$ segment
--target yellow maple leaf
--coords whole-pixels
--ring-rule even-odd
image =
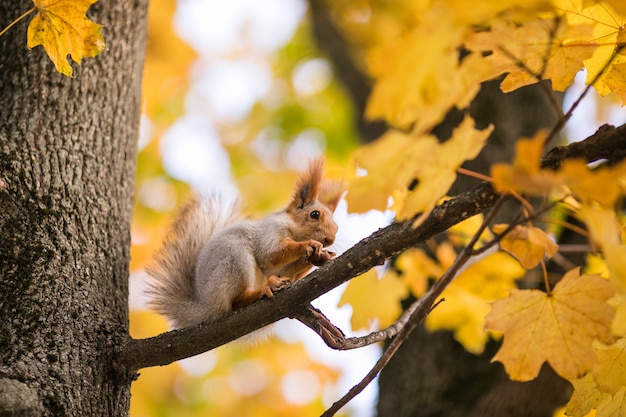
[[[622,337],[626,336],[626,293],[622,292],[618,292],[615,296],[611,301],[611,303],[615,308],[616,313],[611,328],[614,335]]]
[[[407,188],[416,175],[416,166],[426,162],[438,146],[437,139],[429,135],[408,135],[400,131],[390,130],[374,142],[358,150],[355,156],[355,160],[359,168],[367,171],[366,175],[357,177],[349,182],[346,198],[350,212],[365,212],[372,209],[383,210],[387,209],[389,202],[389,197],[395,190]]]
[[[453,337],[457,341],[469,352],[476,354],[480,354],[484,349],[485,344],[488,340],[488,334],[484,329],[484,318],[489,311],[489,305],[483,298],[476,294],[459,285],[450,285],[445,291],[443,298],[446,301],[442,303],[427,316],[425,323],[425,327],[431,331],[442,330],[448,330],[453,332]]]
[[[466,267],[445,290],[442,297],[446,300],[427,316],[425,326],[432,331],[444,329],[452,331],[456,340],[469,352],[481,353],[490,335],[484,329],[484,319],[489,310],[489,303],[506,296],[510,290],[516,287],[515,281],[526,273],[511,256],[501,252],[496,252],[477,261]],[[387,273],[405,284],[416,297],[423,295],[428,287],[429,282],[439,279],[443,272],[452,265],[457,256],[453,244],[444,240],[435,250],[436,259],[427,256],[423,250],[414,248],[404,252],[395,263],[395,268]],[[471,220],[467,220],[450,233],[462,246],[465,235],[473,235],[481,224],[482,216],[476,216]]]
[[[418,213],[422,213],[415,226],[428,215],[438,202],[448,191],[456,179],[456,172],[463,162],[473,159],[477,156],[484,146],[493,129],[493,125],[478,131],[474,126],[474,121],[470,116],[466,116],[462,122],[454,130],[451,138],[442,144],[438,144],[433,153],[429,155],[428,162],[417,167],[416,177],[418,181],[417,187],[407,194],[401,209],[397,214],[399,219],[409,219]]]
[[[468,104],[479,90],[480,75],[486,64],[481,60],[472,58],[464,62],[459,62],[457,48],[461,44],[464,28],[449,19],[430,19],[426,18],[399,39],[394,39],[373,49],[368,56],[368,68],[376,80],[369,98],[365,116],[372,119],[383,118],[396,127],[407,128],[415,124],[414,129],[418,132],[423,132],[440,122],[451,107],[458,103]]]
[[[614,210],[605,208],[596,204],[592,205],[587,204],[580,207],[578,214],[579,218],[583,220],[587,226],[592,239],[601,249],[609,272],[609,276],[612,282],[621,289],[626,291],[626,245],[622,244],[620,236],[622,229],[620,225],[616,214]]]
[[[546,232],[534,226],[527,226],[517,225],[505,236],[501,239],[500,247],[515,257],[525,269],[531,269],[538,265],[540,261],[553,256],[558,251],[558,246]],[[493,225],[493,231],[496,233],[502,233],[507,229],[508,225],[504,224]]]
[[[616,12],[623,14],[621,15],[626,15],[626,3],[621,0],[605,0],[605,4],[606,3],[610,5],[614,8]]]
[[[599,390],[611,394],[615,392],[621,387],[626,385],[626,339],[623,338],[618,340],[615,344],[607,346],[600,343],[594,345],[598,359],[592,370],[596,384]]]
[[[587,85],[595,80],[594,87],[602,96],[606,95],[612,91],[611,82],[618,86],[623,85],[623,77],[620,83],[619,72],[614,74],[611,68],[604,70],[609,63],[613,65],[626,63],[626,57],[623,53],[615,55],[616,47],[624,42],[626,18],[618,13],[608,2],[598,1],[591,3],[580,0],[553,0],[555,6],[564,11],[566,18],[570,25],[585,24],[593,24],[592,36],[598,46],[592,56],[584,60],[584,65],[587,71]]]
[[[586,225],[593,241],[601,246],[611,246],[620,244],[620,227],[617,216],[614,210],[591,204],[592,205],[582,205],[578,211],[577,215]]]
[[[596,417],[626,417],[626,386],[621,386],[618,390],[606,400],[601,402],[598,406]]]
[[[626,177],[626,160],[612,166],[602,166],[591,170],[583,160],[565,160],[559,170],[559,174],[563,177],[563,184],[569,188],[573,194],[577,196],[583,203],[597,202],[603,206],[610,207],[614,205],[619,198],[623,195],[624,189],[624,180]]]
[[[425,323],[426,328],[432,331],[445,329],[453,332],[454,337],[466,350],[477,354],[482,352],[489,336],[484,329],[484,321],[489,309],[489,303],[506,296],[510,290],[516,287],[515,281],[523,276],[524,271],[514,259],[504,253],[496,252],[470,265],[460,273],[441,295],[446,300],[427,316]],[[445,270],[451,266],[457,255],[452,245],[444,240],[436,249],[436,261],[429,257],[420,249],[412,249],[402,254],[395,265],[401,272],[401,277],[417,298],[425,292],[429,281],[439,279]],[[481,223],[473,221],[462,225],[463,232],[469,233],[471,226],[474,234]]]
[[[567,406],[568,415],[575,416],[583,416],[592,409],[597,409],[597,417],[622,416],[626,415],[626,339],[622,338],[611,345],[607,345],[597,342],[592,345],[598,358],[591,371],[583,377],[572,381],[574,392]]]
[[[371,118],[383,118],[393,125],[423,133],[435,126],[454,107],[461,109],[466,107],[479,90],[480,82],[489,78],[490,65],[480,53],[468,52],[464,45],[467,33],[501,15],[517,16],[516,10],[518,3],[512,0],[468,2],[462,0],[399,2],[405,10],[400,14],[402,18],[384,37],[385,41],[375,45],[367,56],[368,69],[375,81],[365,115]],[[546,0],[529,0],[524,2],[524,11],[545,10],[548,4]],[[372,13],[371,32],[378,32],[387,25],[375,20],[377,13]],[[461,60],[458,52],[466,50]]]
[[[350,212],[364,212],[372,209],[385,210],[389,207],[390,196],[395,196],[394,205],[399,219],[408,219],[419,213],[424,213],[423,218],[437,203],[441,197],[445,195],[456,178],[456,170],[465,160],[475,158],[483,147],[493,127],[480,130],[475,129],[473,119],[468,115],[454,131],[451,138],[442,144],[432,135],[415,135],[393,130],[386,133],[375,142],[359,150],[355,157],[358,167],[366,170],[367,174],[356,178],[349,182],[346,198]],[[415,182],[416,186],[409,191],[408,187]]]
[[[514,380],[526,381],[536,378],[543,363],[547,361],[558,374],[566,378],[577,378],[589,371],[596,358],[592,345],[595,338],[608,343],[612,340],[610,326],[615,310],[606,302],[614,294],[614,289],[610,282],[596,275],[579,275],[579,268],[567,272],[550,294],[537,290],[512,290],[510,297],[495,302],[486,320],[486,328],[504,332],[503,344],[492,360],[502,362],[508,375]]]
[[[402,278],[415,297],[419,297],[425,294],[428,287],[428,283],[429,279],[437,279],[443,274],[444,270],[439,264],[420,249],[416,248],[411,248],[401,254],[396,261],[395,265],[402,273]]]
[[[605,245],[602,249],[609,272],[611,282],[623,291],[626,291],[626,245],[620,244],[614,245]]]
[[[389,327],[402,313],[401,301],[408,296],[408,290],[405,284],[393,274],[385,274],[379,279],[377,271],[373,269],[350,281],[347,286],[338,304],[339,307],[350,304],[352,309],[351,325],[353,329],[370,329],[375,323],[380,328]]]
[[[626,84],[624,81],[626,78],[626,61],[620,60],[620,62],[614,63],[612,64],[603,81],[608,88],[609,89],[620,97],[622,106],[626,105]]]
[[[46,52],[55,65],[57,71],[67,76],[72,76],[72,68],[68,61],[69,54],[73,61],[79,64],[84,57],[95,57],[106,48],[100,32],[101,26],[88,19],[85,14],[87,10],[96,0],[34,0],[35,7],[38,12],[28,26],[27,39],[28,49],[39,45],[43,46]]]
[[[515,281],[524,275],[524,270],[510,256],[500,252],[496,252],[469,266],[461,272],[442,294],[445,302],[441,304],[428,315],[425,322],[426,327],[430,330],[437,330],[444,329],[452,331],[455,338],[467,351],[478,354],[482,352],[489,336],[485,329],[485,318],[489,311],[489,303],[507,296],[508,292],[516,287]],[[443,257],[442,264],[447,267],[452,261],[445,262]]]
[[[610,401],[610,396],[601,392],[596,389],[596,384],[592,374],[588,373],[584,377],[570,381],[574,387],[574,391],[567,405],[566,411],[566,415],[572,417],[581,417],[585,416],[593,409],[597,407],[602,403]],[[599,417],[596,412],[596,417]]]
[[[448,229],[447,236],[450,242],[457,247],[464,246],[468,244],[484,221],[484,217],[482,214],[478,214],[455,225]],[[481,243],[492,241],[493,237],[491,231],[487,228],[485,228],[478,241],[476,247],[479,248]]]
[[[469,38],[467,45],[469,49],[479,52],[491,52],[486,59],[491,65],[488,79],[504,73],[509,73],[501,84],[501,89],[506,93],[526,85],[538,82],[543,79],[551,79],[553,88],[558,91],[564,91],[573,81],[576,73],[582,69],[584,59],[590,58],[596,46],[591,42],[592,24],[583,24],[570,26],[565,19],[546,19],[538,18],[522,23],[497,20],[492,23],[490,31],[477,33]]]

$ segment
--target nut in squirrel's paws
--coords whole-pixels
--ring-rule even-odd
[[[325,264],[327,262],[335,258],[336,257],[336,253],[328,250],[322,250],[318,255],[309,257],[309,259],[308,259],[310,263],[316,266],[321,266]]]

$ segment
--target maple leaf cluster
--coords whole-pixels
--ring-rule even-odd
[[[414,248],[399,256],[380,277],[370,270],[366,278],[351,281],[340,303],[353,305],[353,328],[386,327],[396,320],[407,292],[419,299],[451,266],[469,239],[478,229],[482,233],[473,252],[485,255],[462,269],[442,293],[445,300],[426,317],[426,328],[452,330],[456,339],[470,352],[481,353],[489,337],[503,337],[502,347],[492,360],[502,362],[511,379],[525,381],[536,378],[543,363],[547,361],[558,374],[574,383],[575,391],[566,413],[581,417],[594,408],[599,416],[626,415],[626,369],[623,365],[626,330],[626,248],[619,205],[626,187],[626,162],[591,166],[583,159],[565,159],[557,169],[540,167],[544,147],[567,121],[573,108],[553,131],[518,140],[514,161],[492,165],[490,177],[483,177],[500,193],[520,200],[523,215],[510,224],[496,224],[486,231],[479,216],[447,232],[447,240],[428,251]],[[626,105],[626,19],[623,1],[588,2],[581,0],[528,1],[522,7],[509,1],[480,1],[467,6],[451,0],[407,5],[399,30],[368,38],[365,55],[369,71],[375,81],[367,109],[367,117],[384,119],[391,127],[380,139],[356,152],[354,160],[361,173],[349,183],[347,197],[349,211],[361,213],[373,209],[394,211],[399,220],[412,219],[416,228],[449,191],[463,162],[477,157],[494,128],[477,129],[468,115],[445,142],[441,142],[430,132],[452,108],[465,109],[477,93],[481,82],[502,76],[501,89],[506,92],[549,79],[553,91],[564,91],[583,68],[587,73],[587,84],[602,95],[614,94]],[[578,266],[557,279],[547,277],[545,262],[559,253],[558,234],[536,225],[542,211],[549,214],[540,220],[557,228],[568,228],[587,237],[592,254],[587,264]],[[516,289],[517,281],[534,268],[544,277],[543,289]],[[527,201],[530,196],[540,197],[544,207],[538,210]],[[583,223],[584,229],[562,220],[569,215]],[[383,292],[386,298],[374,308],[362,299],[380,299]]]

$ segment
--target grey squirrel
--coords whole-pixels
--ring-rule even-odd
[[[318,159],[311,162],[297,183],[291,200],[286,208],[257,220],[244,219],[235,205],[225,205],[219,198],[211,197],[202,199],[194,198],[181,208],[167,233],[162,246],[147,269],[150,278],[146,292],[149,298],[148,306],[169,320],[173,328],[181,328],[222,317],[232,310],[248,305],[265,296],[272,297],[274,292],[303,277],[314,265],[320,266],[334,258],[336,254],[324,248],[334,243],[337,227],[332,217],[343,190],[343,184],[322,179],[323,160]]]

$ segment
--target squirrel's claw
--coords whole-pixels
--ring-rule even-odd
[[[306,249],[306,258],[309,259],[320,255],[323,249],[323,244],[318,241],[311,239],[305,244],[307,244]]]
[[[277,291],[282,289],[288,286],[292,281],[288,278],[283,278],[275,276],[269,276],[267,283],[263,290],[264,294],[268,297],[273,297],[273,291]]]
[[[336,253],[331,251],[326,250],[322,250],[317,256],[312,256],[308,259],[310,263],[316,266],[321,266],[325,264],[327,262],[335,258],[336,257]]]

